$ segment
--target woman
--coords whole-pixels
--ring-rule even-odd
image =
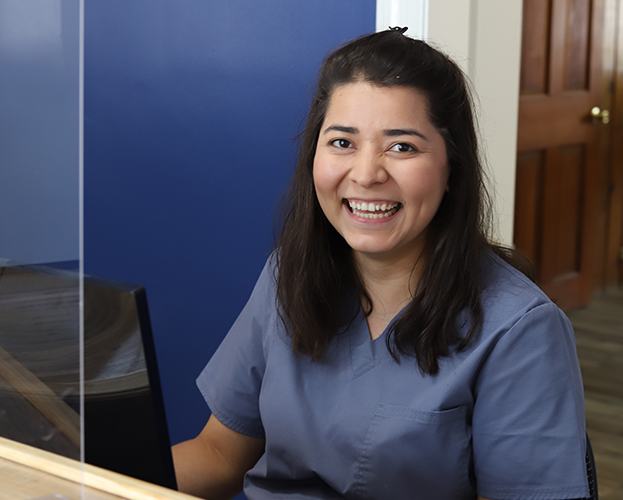
[[[504,253],[487,241],[488,213],[470,98],[460,69],[449,59],[426,44],[403,36],[405,29],[392,29],[355,40],[331,54],[324,63],[306,126],[280,240],[242,313],[197,381],[213,414],[199,436],[175,447],[174,454],[181,490],[216,498],[234,494],[243,485],[249,499],[278,498],[468,499],[558,499],[587,497],[583,396],[573,337],[568,320],[542,292],[504,259]]]

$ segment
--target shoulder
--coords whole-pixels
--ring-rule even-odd
[[[542,332],[538,335],[552,336],[556,333],[551,330],[551,325],[559,325],[553,329],[567,336],[572,334],[572,329],[568,320],[564,314],[550,298],[533,282],[519,271],[492,252],[488,252],[483,259],[483,288],[481,296],[481,302],[483,310],[483,321],[481,342],[487,343],[491,342],[495,343],[502,337],[511,332],[518,334],[525,330],[529,330],[534,333]],[[543,328],[548,324],[550,328]]]
[[[518,317],[537,307],[548,304],[555,305],[547,295],[533,282],[521,272],[492,252],[487,252],[483,259],[482,267],[483,279],[483,287],[481,297],[481,302],[485,315],[493,319],[499,318]]]
[[[274,250],[265,261],[248,299],[245,308],[256,317],[268,320],[276,308],[277,300],[277,258]]]
[[[234,341],[244,344],[266,353],[271,344],[274,331],[278,321],[276,290],[276,259],[273,251],[264,263],[245,305],[232,325],[224,341],[225,343]]]
[[[277,264],[277,259],[276,252],[273,250],[266,260],[251,294],[251,298],[259,299],[267,304],[275,301],[276,296]]]
[[[290,339],[285,330],[280,314],[280,307],[277,293],[278,267],[278,261],[277,250],[273,250],[266,260],[248,301],[245,307],[246,312],[252,315],[253,321],[261,334],[265,347],[270,345],[274,339],[280,339],[290,345]]]

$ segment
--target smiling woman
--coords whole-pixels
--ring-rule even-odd
[[[427,102],[423,94],[410,87],[382,87],[363,81],[340,85],[332,93],[316,149],[313,165],[314,183],[318,200],[323,212],[333,227],[344,239],[353,251],[353,256],[360,268],[369,259],[390,265],[400,261],[414,263],[413,257],[422,254],[426,228],[437,211],[447,187],[448,177],[447,155],[443,138],[428,118]]]
[[[512,265],[512,255],[488,241],[488,199],[484,186],[470,96],[460,69],[448,58],[425,43],[405,37],[403,29],[392,29],[358,39],[335,51],[325,60],[304,132],[280,239],[243,311],[196,382],[213,413],[201,435],[174,448],[178,482],[183,490],[208,496],[230,495],[242,486],[250,500],[268,498],[469,499],[567,499],[588,497],[582,385],[569,320],[538,288]]]

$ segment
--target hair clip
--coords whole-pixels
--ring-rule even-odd
[[[408,27],[401,27],[395,26],[397,27],[389,27],[389,30],[392,31],[397,31],[403,34],[408,30]]]

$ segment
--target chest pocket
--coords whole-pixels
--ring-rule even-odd
[[[467,423],[466,408],[462,406],[442,411],[422,411],[395,405],[379,405],[372,418],[355,467],[355,495],[360,498],[381,499],[381,498],[430,500],[435,499],[473,499],[476,495],[468,477],[471,464],[471,432]]]

